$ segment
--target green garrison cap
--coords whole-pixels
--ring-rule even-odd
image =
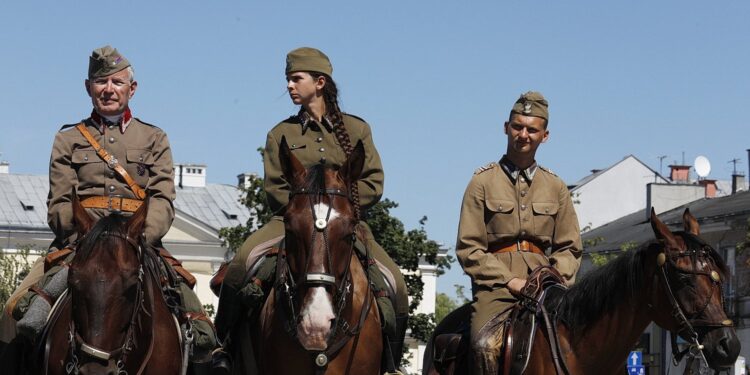
[[[303,47],[292,50],[287,55],[285,73],[304,71],[323,73],[331,77],[333,69],[329,59],[324,53],[317,49],[308,47]]]
[[[530,91],[521,95],[519,99],[515,103],[511,111],[513,113],[528,116],[540,117],[548,121],[549,120],[548,107],[548,102],[540,92]]]
[[[108,76],[118,72],[130,66],[129,61],[114,48],[108,45],[93,50],[90,58],[88,75],[90,79],[93,78]]]

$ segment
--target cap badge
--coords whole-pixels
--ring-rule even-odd
[[[525,103],[523,108],[523,112],[524,114],[528,114],[531,113],[531,103]]]

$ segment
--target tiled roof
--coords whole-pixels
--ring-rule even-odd
[[[46,200],[49,188],[47,175],[0,174],[0,227],[16,227],[30,229],[47,229],[47,213]],[[218,231],[221,227],[232,226],[246,223],[250,216],[250,210],[239,203],[240,191],[235,186],[219,184],[209,184],[204,187],[193,187],[177,188],[177,197],[174,203],[178,212],[188,215]]]

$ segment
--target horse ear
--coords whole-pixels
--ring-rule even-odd
[[[287,144],[285,136],[282,136],[279,151],[279,157],[283,174],[288,182],[293,185],[301,185],[304,181],[306,170],[299,160],[293,155]]]
[[[679,247],[676,240],[674,236],[667,226],[662,222],[660,221],[655,213],[655,211],[652,207],[651,211],[651,215],[650,219],[651,225],[657,239],[664,244],[667,249],[678,249]]]
[[[364,165],[365,153],[362,141],[360,140],[355,147],[340,170],[340,174],[345,181],[352,183],[356,181],[360,178]]]
[[[700,230],[698,222],[696,218],[690,213],[689,208],[686,208],[683,214],[683,222],[685,231],[697,236],[700,234]]]
[[[128,237],[135,239],[139,239],[143,232],[147,215],[148,207],[148,202],[149,200],[147,196],[143,203],[128,220],[127,225]]]
[[[88,213],[79,201],[75,187],[73,187],[71,195],[71,202],[73,211],[73,215],[74,227],[79,235],[78,237],[80,238],[84,235],[90,231],[94,224],[94,220]]]

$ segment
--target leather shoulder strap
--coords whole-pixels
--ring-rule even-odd
[[[103,149],[90,133],[83,122],[76,126],[77,130],[82,134],[94,149],[99,157],[106,162],[108,166],[120,175],[134,193],[137,198],[142,200],[145,199],[146,195],[145,191],[134,181],[123,167],[119,163],[116,158]]]

